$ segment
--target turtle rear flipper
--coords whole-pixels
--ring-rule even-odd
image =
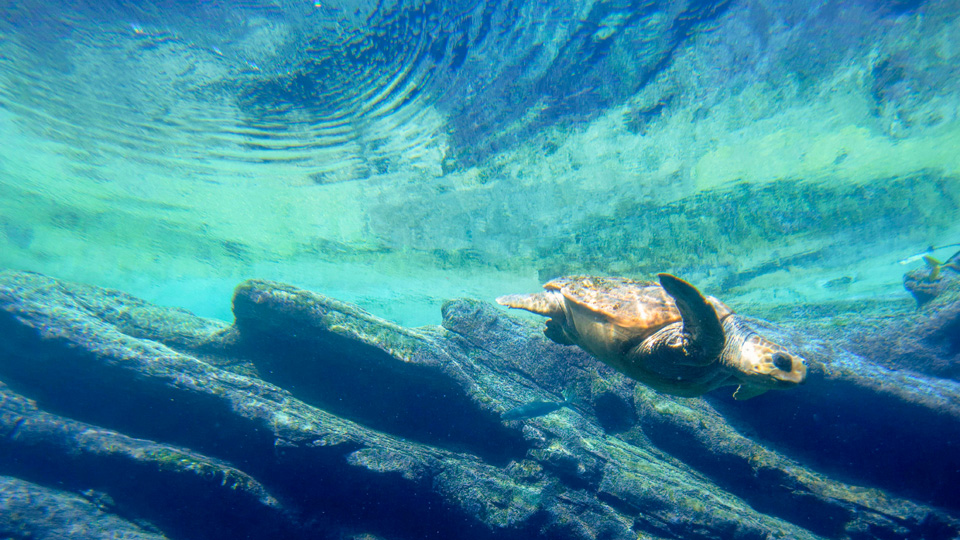
[[[562,322],[565,317],[562,297],[554,292],[541,292],[532,294],[520,294],[501,296],[496,299],[497,303],[512,308],[523,309],[541,315],[550,317],[544,330],[546,337],[559,344],[566,345],[574,345],[575,343],[568,334]]]
[[[546,292],[541,292],[530,294],[518,294],[501,296],[496,299],[497,303],[512,308],[523,309],[537,314],[552,317],[562,317],[564,312],[562,301],[556,293]]]
[[[685,358],[678,362],[689,365],[704,366],[714,363],[722,352],[725,342],[725,335],[720,321],[714,309],[702,294],[691,284],[670,274],[660,273],[658,277],[662,287],[674,300],[682,318]]]

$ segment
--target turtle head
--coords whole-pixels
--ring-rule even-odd
[[[739,399],[745,399],[771,389],[785,389],[801,384],[805,381],[807,373],[806,361],[801,357],[789,351],[784,347],[754,332],[735,315],[727,318],[724,323],[727,342],[722,356],[724,361],[735,370],[735,375],[743,384],[735,396]]]

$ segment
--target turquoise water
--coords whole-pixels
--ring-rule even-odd
[[[646,277],[668,269],[742,304],[776,304],[897,295],[904,268],[895,261],[958,238],[960,147],[957,8],[950,2],[930,4],[920,12],[908,3],[683,3],[674,4],[331,2],[156,3],[77,2],[67,6],[31,1],[3,4],[0,31],[0,265],[126,290],[162,304],[186,307],[203,316],[229,319],[228,292],[244,277],[289,281],[357,304],[408,326],[438,322],[441,300],[459,296],[486,298],[531,288],[558,274],[593,273]]]

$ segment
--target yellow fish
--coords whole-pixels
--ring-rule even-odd
[[[926,277],[927,281],[936,281],[938,280],[943,269],[951,269],[960,273],[960,265],[956,262],[951,261],[945,264],[934,258],[928,255],[923,255],[923,259],[927,266],[931,269],[930,274]]]

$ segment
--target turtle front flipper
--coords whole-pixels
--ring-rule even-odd
[[[770,388],[753,385],[744,384],[740,384],[732,396],[739,401],[750,399],[760,395],[770,390]]]
[[[725,342],[725,336],[721,322],[715,310],[701,293],[691,284],[670,274],[660,273],[658,277],[662,287],[674,300],[682,318],[682,328],[684,357],[678,361],[685,365],[706,366],[715,362],[722,352]]]

